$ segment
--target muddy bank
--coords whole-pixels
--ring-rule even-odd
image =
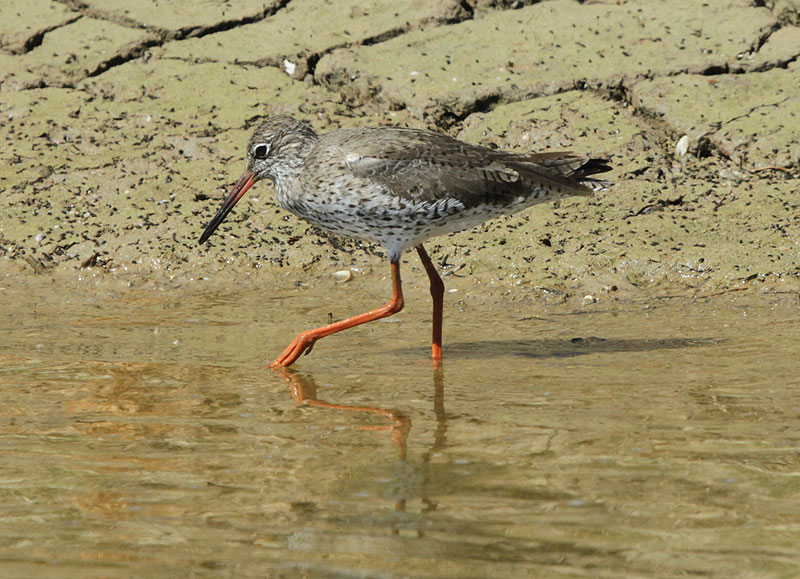
[[[613,157],[615,188],[590,200],[577,199],[536,208],[430,243],[430,253],[454,285],[496,297],[504,295],[580,303],[587,294],[602,301],[676,293],[690,297],[736,293],[794,295],[800,290],[800,222],[797,191],[800,151],[795,119],[800,115],[800,10],[793,0],[776,1],[761,8],[743,0],[700,5],[690,0],[674,3],[545,1],[513,9],[510,3],[404,2],[340,2],[330,5],[302,1],[241,3],[229,12],[208,6],[206,12],[89,2],[79,7],[41,0],[14,4],[17,19],[0,27],[0,157],[0,283],[114,292],[133,286],[196,289],[246,283],[276,286],[335,283],[334,272],[352,268],[357,284],[383,284],[387,268],[378,247],[321,235],[275,205],[268,183],[257,186],[207,246],[197,247],[197,236],[243,168],[243,148],[253,124],[266,113],[298,114],[320,130],[358,124],[391,124],[430,127],[475,143],[519,150],[575,150]],[[410,258],[409,275],[415,280],[421,268]]]

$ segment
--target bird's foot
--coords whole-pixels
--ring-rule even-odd
[[[312,350],[315,343],[318,338],[311,332],[305,332],[298,335],[276,360],[269,364],[268,368],[276,368],[287,367],[294,363],[300,356],[309,354]]]

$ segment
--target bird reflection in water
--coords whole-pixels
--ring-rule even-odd
[[[427,466],[434,454],[443,450],[446,445],[447,417],[444,406],[444,373],[440,364],[433,369],[433,382],[434,390],[433,407],[437,424],[432,443],[428,450],[422,454],[421,461],[422,469],[414,468],[408,461],[408,440],[412,423],[411,418],[403,411],[381,407],[343,404],[319,399],[317,385],[312,377],[287,368],[278,368],[272,369],[280,375],[291,388],[292,395],[297,403],[332,410],[359,413],[367,413],[387,419],[388,423],[381,425],[356,425],[355,430],[389,432],[398,454],[399,468],[396,474],[396,479],[407,479],[413,471],[421,472],[424,480],[410,486],[406,480],[397,480],[395,487],[399,491],[395,506],[395,511],[405,513],[410,488],[427,486]],[[437,510],[437,502],[424,495],[419,498],[425,506],[421,512],[429,512]],[[395,523],[392,527],[392,535],[400,534],[400,528]],[[417,529],[417,536],[423,536],[423,530]]]

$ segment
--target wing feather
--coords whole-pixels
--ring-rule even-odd
[[[462,142],[448,136],[414,129],[389,129],[351,129],[354,138],[348,139],[345,133],[337,145],[345,156],[345,166],[356,176],[379,183],[401,198],[414,202],[434,202],[453,197],[467,208],[482,204],[503,204],[524,196],[549,192],[559,195],[590,195],[595,188],[589,183],[583,184],[582,179],[586,175],[607,170],[607,166],[596,165],[595,170],[581,173],[581,169],[591,160],[568,152],[529,154],[518,154],[490,149]]]

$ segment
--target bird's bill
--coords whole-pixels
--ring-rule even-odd
[[[245,172],[237,182],[233,189],[216,214],[206,227],[198,241],[201,245],[212,235],[217,228],[224,220],[239,200],[240,200],[255,181],[255,173]]]

